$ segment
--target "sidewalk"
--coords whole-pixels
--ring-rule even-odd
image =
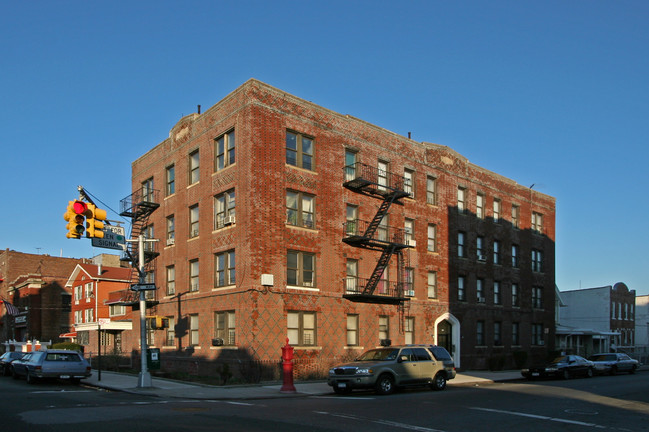
[[[152,387],[146,388],[137,388],[138,376],[115,372],[101,371],[101,381],[97,370],[93,370],[93,374],[89,379],[81,380],[83,384],[115,391],[120,391],[151,396],[170,397],[203,400],[238,400],[298,397],[318,395],[334,395],[332,388],[324,381],[307,381],[294,383],[296,389],[295,393],[281,393],[282,383],[251,385],[213,386],[161,378],[152,377]],[[455,379],[448,381],[448,386],[465,385],[475,385],[522,379],[520,371],[502,371],[496,372],[482,371],[458,373]]]

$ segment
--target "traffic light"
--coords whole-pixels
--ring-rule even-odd
[[[68,223],[66,227],[68,231],[66,235],[67,238],[81,238],[85,230],[84,224],[85,220],[85,215],[88,209],[85,202],[79,200],[69,201],[67,209],[63,217]]]
[[[147,317],[146,318],[146,327],[150,329],[162,329],[169,328],[169,320],[167,317],[157,316],[149,316]]]
[[[91,238],[104,238],[104,233],[103,231],[104,225],[103,221],[107,218],[107,211],[97,208],[95,204],[87,204],[86,219],[86,225],[87,229],[86,233],[86,237]]]

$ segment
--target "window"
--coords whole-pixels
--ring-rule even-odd
[[[427,288],[428,298],[437,298],[437,272],[433,271],[429,271],[428,273],[427,284]]]
[[[346,293],[359,293],[358,268],[358,260],[354,259],[347,259],[346,264]]]
[[[389,340],[390,337],[389,332],[389,317],[387,316],[379,316],[379,340]]]
[[[168,321],[168,327],[166,330],[164,345],[167,346],[174,346],[175,344],[175,319],[173,316],[169,316],[167,317],[166,317]]]
[[[351,181],[357,177],[356,169],[357,159],[357,153],[351,150],[345,149],[345,181]]]
[[[233,224],[236,222],[235,215],[236,217],[235,208],[235,190],[232,189],[215,196],[214,207],[214,223],[215,221],[214,229],[219,229]]]
[[[543,231],[543,215],[539,213],[535,212],[532,212],[532,218],[531,222],[532,230],[537,231],[535,232],[542,233]]]
[[[404,172],[404,191],[410,194],[410,197],[413,198],[415,197],[414,182],[414,171],[413,171],[409,169],[405,169]]]
[[[410,267],[406,267],[408,268],[405,268],[405,284],[406,296],[414,297],[414,268]]]
[[[166,168],[166,173],[165,178],[166,186],[165,191],[166,197],[175,193],[175,165],[171,165]]]
[[[482,193],[478,193],[476,199],[476,216],[481,219],[485,216],[484,210],[485,202],[485,197]]]
[[[465,285],[465,277],[463,276],[459,276],[458,279],[458,300],[460,301],[464,301],[466,300]]]
[[[315,212],[315,197],[311,195],[301,192],[287,191],[286,199],[287,215],[287,224],[289,225],[310,228],[314,228]]]
[[[513,283],[511,286],[511,293],[512,297],[511,298],[513,307],[518,307],[519,305],[519,287],[517,283]]]
[[[463,214],[466,210],[466,189],[461,187],[458,187],[457,194],[457,205],[458,211]]]
[[[236,336],[235,313],[234,311],[217,311],[214,315],[214,328],[215,330],[214,337],[222,339],[225,346],[234,346],[236,343]]]
[[[176,291],[175,288],[175,267],[176,266],[172,265],[166,267],[166,294],[169,295],[174,295]]]
[[[484,280],[480,278],[476,280],[476,286],[477,302],[480,303],[485,303],[484,288]]]
[[[218,171],[235,163],[235,132],[233,130],[225,134],[215,140],[215,171]]]
[[[199,346],[199,318],[198,314],[189,315],[189,346]]]
[[[532,345],[544,345],[543,334],[543,326],[542,324],[538,324],[534,323],[536,324],[532,324]]]
[[[494,322],[494,345],[497,346],[503,345],[502,340],[502,323],[500,322]]]
[[[312,287],[315,285],[315,255],[310,253],[295,251],[289,251],[287,255],[287,284],[295,286]]]
[[[519,266],[519,261],[518,257],[519,253],[519,246],[514,244],[511,249],[512,265],[513,268],[518,268]]]
[[[193,292],[199,291],[199,263],[198,259],[189,261],[189,279],[190,291]]]
[[[167,240],[166,244],[167,246],[175,244],[175,215],[171,215],[166,218],[166,236]]]
[[[358,206],[354,205],[348,204],[346,206],[346,218],[345,231],[347,235],[359,235],[358,217]]]
[[[152,177],[142,182],[142,201],[145,202],[154,202],[154,190],[153,177]]]
[[[493,204],[493,220],[496,224],[500,221],[501,207],[501,201],[498,199],[494,199]]]
[[[387,186],[389,185],[389,163],[384,161],[378,161],[377,176],[377,182],[379,185],[378,189],[381,191],[385,191]]]
[[[300,346],[312,346],[316,345],[316,314],[312,312],[294,311],[287,314],[287,335],[289,340],[289,344]]]
[[[437,178],[430,176],[427,177],[427,182],[426,199],[427,203],[433,205],[437,205]]]
[[[235,250],[230,250],[228,251],[215,254],[215,286],[219,287],[235,285],[236,281],[235,258]]]
[[[520,227],[520,207],[517,205],[512,205],[512,215],[511,213],[512,219],[512,225],[515,229]]]
[[[476,245],[477,257],[478,261],[486,261],[486,254],[484,237],[480,236],[478,236],[476,240]]]
[[[484,346],[485,344],[484,323],[484,321],[477,321],[476,324],[476,345],[480,346]]]
[[[189,183],[190,185],[194,184],[198,182],[200,178],[200,172],[199,168],[200,166],[199,151],[198,149],[189,154],[189,160],[188,164],[189,170]]]
[[[519,328],[519,324],[518,322],[514,322],[513,324],[512,322],[512,345],[520,345]]]
[[[198,204],[189,207],[189,237],[192,238],[199,236],[199,208]]]
[[[111,317],[125,315],[126,313],[126,306],[117,304],[113,304],[109,306],[109,314]]]
[[[359,316],[356,314],[348,314],[346,322],[347,322],[346,335],[347,333],[347,346],[355,346],[359,345]]]
[[[407,245],[411,245],[413,240],[415,239],[413,238],[414,232],[414,220],[412,219],[406,218],[404,221],[404,226],[405,244]]]
[[[430,252],[436,252],[437,250],[436,246],[437,240],[437,228],[435,224],[428,224],[428,235],[427,250]]]
[[[309,170],[313,170],[314,144],[313,139],[300,134],[289,132],[287,130],[286,137],[286,164]]]
[[[501,305],[501,301],[500,282],[496,281],[494,281],[493,290],[493,294],[494,296],[493,301],[495,305]]]
[[[405,344],[414,344],[415,342],[415,318],[413,317],[406,317],[405,320],[405,325],[404,329],[405,337]]]
[[[542,272],[543,270],[543,254],[541,251],[537,250],[532,250],[532,271],[537,272]]]
[[[458,232],[458,257],[462,258],[466,256],[465,245],[465,236],[466,236],[464,232]]]
[[[496,240],[496,241],[493,242],[493,263],[499,265],[500,263],[500,242]]]
[[[539,309],[543,307],[542,296],[542,288],[538,287],[533,287],[532,290],[532,307],[535,308]]]

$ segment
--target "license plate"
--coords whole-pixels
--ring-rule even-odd
[[[535,372],[531,374],[533,375],[531,376],[537,376],[541,375],[537,372]]]
[[[62,375],[61,374],[60,379],[68,379],[71,377],[68,375]]]
[[[337,386],[339,388],[346,388],[346,383],[338,383]]]

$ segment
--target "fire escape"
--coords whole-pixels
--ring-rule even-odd
[[[149,231],[150,227],[149,217],[160,205],[158,201],[159,191],[144,186],[138,190],[120,201],[120,216],[131,218],[131,228],[130,239],[137,239],[141,234],[146,238],[153,238],[153,233]],[[157,250],[157,242],[145,242],[144,247],[144,256],[143,271],[146,283],[154,283],[155,265],[155,259],[159,254]],[[127,248],[121,260],[130,262],[132,270],[131,275],[132,284],[140,283],[139,270],[140,266],[139,259],[139,247],[138,242],[127,242]],[[134,310],[139,310],[139,292],[128,289],[112,293],[109,303],[131,306]],[[146,308],[157,305],[155,291],[146,291]]]
[[[399,305],[402,310],[405,301],[409,300],[404,291],[409,246],[406,242],[405,230],[387,226],[381,223],[393,204],[404,205],[400,200],[410,194],[404,190],[404,178],[383,170],[359,163],[345,167],[345,181],[342,185],[350,190],[382,201],[377,212],[371,221],[349,220],[345,222],[343,242],[355,247],[376,251],[381,253],[373,272],[367,280],[348,275],[345,280],[343,298],[356,302]],[[393,255],[397,256],[397,282],[391,282],[383,279],[383,275]]]

